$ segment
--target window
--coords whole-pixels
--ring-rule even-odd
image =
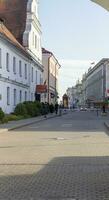
[[[37,49],[39,52],[39,38],[37,42],[38,43],[37,45]]]
[[[16,93],[16,89],[14,89],[14,106],[16,106],[16,97],[17,99]]]
[[[22,63],[20,59],[19,64],[19,74],[21,78],[22,76]]]
[[[22,91],[20,89],[20,92],[19,101],[22,102]]]
[[[2,51],[0,47],[0,68],[2,68]]]
[[[33,81],[33,68],[32,66],[31,77],[32,83]]]
[[[6,68],[9,73],[9,53],[6,53]]]
[[[31,93],[31,101],[33,101],[33,93]]]
[[[10,105],[10,89],[11,88],[7,87],[7,105]]]
[[[42,84],[42,80],[41,75],[40,73],[40,84]]]
[[[27,79],[27,64],[25,64],[25,79]]]
[[[16,74],[16,59],[17,58],[13,57],[13,73]]]
[[[25,91],[25,101],[27,101],[27,91]]]
[[[37,69],[36,71],[36,85],[37,83]]]
[[[34,33],[33,31],[33,36],[32,41],[33,39],[33,47],[34,45]]]
[[[37,36],[35,34],[35,47],[37,50]]]

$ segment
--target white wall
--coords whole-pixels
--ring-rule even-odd
[[[24,55],[23,53],[1,37],[0,36],[0,40],[1,58],[0,79],[0,107],[2,107],[5,113],[8,113],[13,112],[14,108],[15,108],[14,101],[14,89],[16,89],[16,104],[20,103],[20,91],[22,91],[22,102],[25,101],[25,96],[25,92],[27,92],[27,98],[26,100],[28,101],[32,100],[33,102],[35,99],[35,94],[36,84],[40,84],[40,82],[42,78],[42,71],[39,66],[32,61]],[[10,89],[10,103],[11,104],[7,105],[7,87],[11,88]],[[9,71],[7,71],[6,64],[6,56],[7,52],[9,55]],[[16,59],[16,73],[14,73],[13,68],[13,57],[17,58]],[[19,71],[19,61],[21,61],[22,76],[20,76]],[[25,78],[25,64],[27,67],[27,78]],[[32,78],[32,67],[33,69],[33,81]],[[36,79],[36,70],[37,72],[37,82]]]
[[[27,12],[26,27],[23,37],[23,44],[32,55],[38,62],[42,63],[42,56],[41,39],[41,35],[42,35],[41,31],[41,27],[38,17],[38,1],[36,0],[29,0],[28,3],[27,8]]]

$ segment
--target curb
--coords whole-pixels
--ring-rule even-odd
[[[52,116],[50,117],[44,118],[37,120],[33,122],[29,122],[24,124],[17,125],[17,126],[7,129],[7,131],[9,131],[17,129],[30,125],[43,121],[48,120],[46,119],[51,119],[59,116]]]
[[[12,127],[10,128],[1,129],[0,132],[1,133],[14,130],[17,129],[27,126],[33,124],[43,121],[48,120],[46,119],[51,119],[57,117],[61,117],[59,115],[55,115],[53,116],[49,116],[45,118],[43,116],[43,118],[38,120],[38,118],[36,121],[30,122],[25,122],[24,124],[20,124]]]
[[[60,115],[49,116],[45,118],[44,117],[41,119],[31,122],[26,122],[23,124],[21,124],[11,127],[12,128],[0,129],[0,133],[7,132],[13,130],[14,130],[25,127],[26,126],[30,125],[43,121],[54,118],[58,117],[62,117],[60,116],[64,115],[68,113],[62,113],[64,114]]]
[[[104,121],[104,125],[107,129],[108,131],[109,129],[109,123],[105,122]]]

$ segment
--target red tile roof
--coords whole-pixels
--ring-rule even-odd
[[[27,6],[28,0],[0,0],[0,19],[1,17],[4,21],[4,24],[8,29],[15,37],[22,45],[23,38],[23,34],[25,30],[26,24],[27,10]]]

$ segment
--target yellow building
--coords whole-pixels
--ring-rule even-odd
[[[43,80],[44,78],[44,84],[48,85],[47,86],[47,93],[46,93],[44,98],[44,102],[48,102],[50,104],[55,104],[56,101],[57,103],[58,97],[58,76],[59,68],[61,67],[58,61],[52,52],[49,51],[43,48],[42,51],[42,61],[44,69],[44,75]]]

